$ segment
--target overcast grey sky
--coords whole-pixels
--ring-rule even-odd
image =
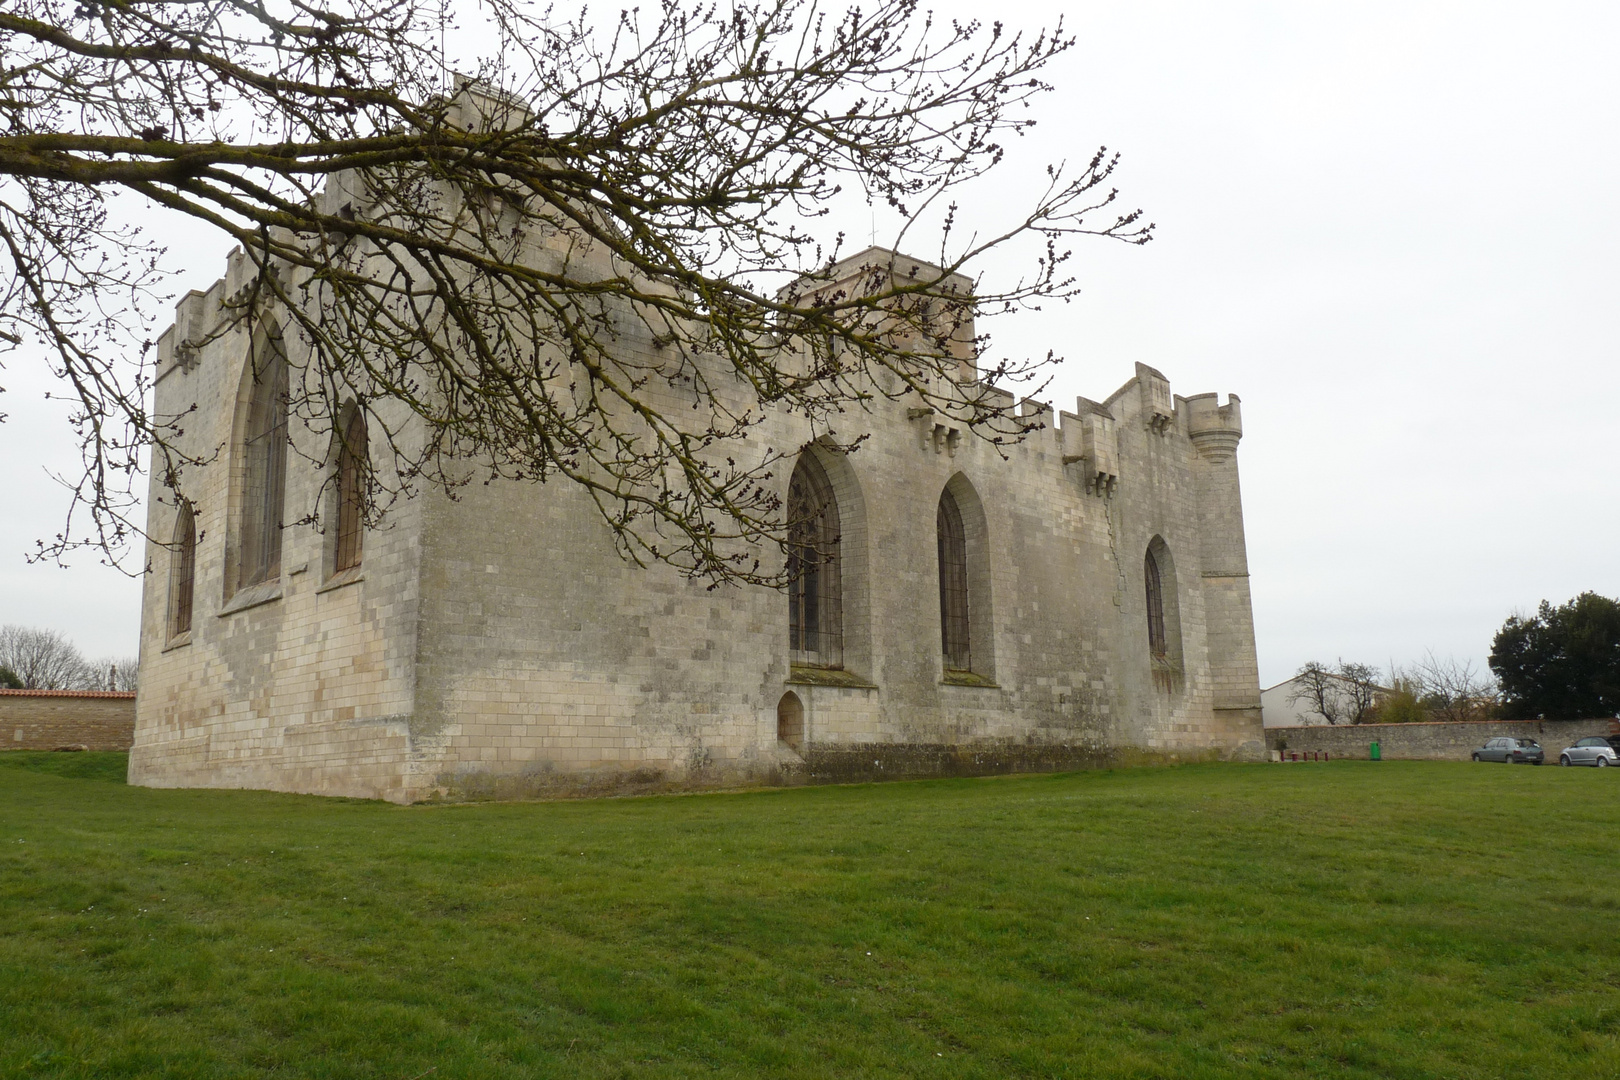
[[[1135,3],[1091,6],[1004,4],[994,10],[1014,27],[1035,26],[1065,12],[1081,43],[1053,74],[1036,133],[1017,149],[1000,182],[1013,193],[1047,157],[1085,158],[1101,143],[1125,154],[1118,180],[1125,202],[1145,208],[1160,230],[1147,248],[1082,243],[1074,265],[1087,290],[1079,301],[992,325],[997,353],[1059,352],[1068,359],[1049,396],[1068,409],[1076,393],[1100,399],[1128,379],[1137,360],[1166,372],[1176,393],[1238,393],[1247,431],[1240,451],[1262,682],[1279,682],[1307,659],[1407,662],[1430,649],[1481,663],[1504,616],[1589,589],[1619,597],[1620,443],[1620,149],[1620,7],[1611,4],[1371,3]],[[61,411],[40,400],[48,383],[16,361],[5,373],[0,434],[0,620],[58,628],[92,655],[135,651],[140,584],[83,556],[68,570],[25,565],[23,552],[60,528],[66,500],[45,473],[76,461]],[[219,275],[225,244],[177,233],[175,256],[199,289]],[[985,5],[938,3],[941,12],[983,16]]]

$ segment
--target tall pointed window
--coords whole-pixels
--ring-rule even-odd
[[[358,567],[361,562],[363,539],[363,513],[365,490],[365,470],[368,459],[367,431],[363,413],[357,407],[342,430],[337,469],[337,514],[333,569],[335,573]]]
[[[237,584],[238,590],[280,577],[282,525],[285,491],[287,447],[288,364],[279,336],[272,335],[254,352],[248,412],[243,442],[244,476]]]
[[[789,633],[793,662],[827,667],[841,667],[843,646],[839,516],[836,501],[825,471],[811,454],[803,454],[791,478],[788,495],[789,549],[788,555]]]
[[[169,586],[169,638],[176,638],[191,631],[195,577],[195,559],[196,537],[194,512],[189,502],[181,499],[172,539]]]
[[[937,511],[937,540],[942,644],[945,670],[966,672],[971,670],[969,600],[967,548],[962,515],[954,497],[948,489],[942,492]]]
[[[1154,660],[1165,661],[1168,656],[1168,643],[1165,621],[1162,579],[1158,562],[1151,547],[1146,553],[1144,566],[1146,590],[1147,629],[1151,654]]]

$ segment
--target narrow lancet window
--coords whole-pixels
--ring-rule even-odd
[[[788,553],[790,646],[794,662],[830,667],[842,666],[842,613],[839,517],[836,501],[825,472],[811,454],[802,456],[791,478],[788,496],[789,549]]]
[[[1168,654],[1168,647],[1165,623],[1162,585],[1160,568],[1151,548],[1145,555],[1146,602],[1148,635],[1151,654],[1155,660],[1166,661]]]
[[[183,499],[179,502],[179,510],[172,539],[169,591],[169,637],[176,638],[191,631],[194,592],[196,535],[194,513],[189,502]]]
[[[335,573],[357,568],[361,563],[363,542],[363,514],[366,476],[364,471],[368,460],[367,430],[363,414],[356,408],[342,432],[338,456],[337,478],[337,514],[333,569]]]
[[[937,540],[942,642],[945,670],[966,672],[971,670],[969,600],[966,539],[962,516],[953,495],[947,490],[942,493],[937,509]]]
[[[244,588],[280,577],[282,524],[285,490],[288,433],[287,412],[289,383],[287,361],[279,337],[271,336],[254,355],[247,421],[243,440],[244,478],[237,588]]]

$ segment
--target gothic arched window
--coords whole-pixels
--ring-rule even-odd
[[[193,600],[194,595],[196,534],[194,513],[189,502],[181,498],[172,539],[170,563],[168,619],[170,639],[190,632],[192,624]]]
[[[271,335],[254,351],[246,422],[242,444],[243,478],[237,582],[238,590],[280,577],[282,523],[285,493],[288,428],[287,412],[289,383],[287,359],[279,336]]]
[[[1158,562],[1151,547],[1146,553],[1144,566],[1146,590],[1147,628],[1151,655],[1155,660],[1164,661],[1168,655],[1168,642],[1165,622],[1162,579]]]
[[[945,670],[966,672],[971,670],[968,566],[966,537],[961,513],[955,499],[948,489],[942,492],[937,509],[937,541],[942,644]]]
[[[363,542],[363,514],[365,491],[365,470],[368,459],[367,429],[363,413],[355,408],[342,431],[337,463],[337,514],[333,569],[334,574],[357,567],[361,564]]]
[[[790,481],[787,506],[789,533],[788,570],[789,580],[789,635],[793,661],[827,667],[839,667],[842,663],[842,603],[840,569],[840,523],[836,499],[824,470],[811,454],[802,455]]]

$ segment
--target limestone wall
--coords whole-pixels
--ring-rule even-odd
[[[281,574],[261,587],[232,591],[232,553],[241,513],[241,438],[252,341],[233,330],[191,351],[241,277],[236,263],[223,282],[182,302],[180,323],[160,342],[157,411],[183,416],[202,465],[182,477],[199,525],[193,628],[174,636],[166,619],[175,497],[153,478],[142,636],[142,684],[131,763],[131,782],[156,785],[237,786],[397,799],[590,792],[1064,767],[1144,756],[1175,758],[1260,752],[1259,696],[1236,470],[1237,402],[1173,397],[1165,377],[1145,366],[1105,403],[1082,401],[1060,420],[1047,405],[1024,403],[1039,428],[1020,444],[998,447],[877,386],[869,408],[840,415],[839,440],[866,439],[848,456],[814,446],[840,504],[844,647],[841,671],[806,671],[789,664],[787,598],[762,587],[708,587],[659,562],[642,569],[624,560],[589,497],[569,481],[468,483],[454,500],[430,491],[393,508],[383,527],[367,530],[359,572],[331,575],[330,536],[316,523],[295,523],[331,478],[332,456],[313,432],[293,424]],[[951,487],[968,535],[973,672],[947,677],[942,661],[935,517],[941,492]],[[1150,656],[1143,564],[1149,544],[1161,545],[1170,654],[1163,662]],[[768,414],[736,455],[809,447],[821,435],[800,416]],[[615,339],[626,360],[656,367],[663,360],[645,328],[629,319]],[[790,692],[803,704],[803,739],[796,749],[777,740],[777,705]],[[772,477],[785,495],[794,456]],[[690,409],[672,390],[661,408]]]
[[[568,483],[471,487],[456,501],[428,499],[424,514],[417,706],[412,731],[423,747],[416,794],[535,794],[1064,767],[1117,759],[1122,751],[1172,757],[1260,751],[1258,689],[1239,508],[1209,507],[1210,500],[1236,499],[1235,475],[1202,489],[1181,401],[1149,422],[1141,373],[1109,403],[1119,419],[1119,481],[1111,491],[1086,488],[1083,461],[1066,460],[1064,432],[1050,422],[1020,445],[1000,449],[890,401],[852,418],[869,437],[853,455],[820,458],[838,497],[842,534],[845,660],[841,673],[805,673],[789,665],[787,599],[768,589],[726,587],[715,591],[664,566],[634,567],[617,556],[608,531],[584,495]],[[938,499],[948,484],[978,531],[987,587],[976,597],[985,633],[972,642],[974,680],[946,680],[941,656],[935,522]],[[1148,650],[1142,558],[1155,535],[1164,539],[1175,567],[1168,581],[1179,643],[1174,671],[1158,679]],[[1225,519],[1217,566],[1224,644],[1213,666],[1206,620],[1212,577],[1200,539],[1202,511]],[[797,753],[776,740],[777,703],[790,691],[803,702],[805,746]],[[763,424],[754,438],[768,446],[801,446],[816,433],[780,415]],[[626,331],[620,349],[652,349]]]
[[[314,522],[283,528],[280,575],[263,585],[235,591],[230,573],[243,499],[241,454],[236,453],[246,412],[251,338],[240,327],[207,340],[224,315],[220,304],[242,287],[239,253],[225,279],[181,301],[179,323],[161,339],[155,396],[157,414],[186,416],[184,439],[205,464],[184,470],[181,489],[195,509],[198,542],[191,631],[177,636],[169,633],[169,592],[176,499],[155,468],[148,501],[148,542],[141,625],[141,684],[130,770],[131,783],[153,786],[244,787],[400,799],[409,755],[406,723],[413,701],[418,510],[414,502],[398,507],[387,528],[368,530],[358,571],[332,574],[331,531]],[[335,461],[329,444],[295,422],[287,465],[287,517],[294,522],[329,495]],[[285,342],[295,367],[302,361],[296,339]],[[196,351],[181,347],[187,339],[207,342]]]
[[[1264,729],[1268,749],[1294,751],[1327,751],[1334,757],[1369,757],[1369,743],[1379,741],[1381,757],[1389,759],[1470,760],[1470,754],[1490,739],[1501,736],[1534,738],[1544,749],[1549,763],[1556,762],[1558,752],[1582,737],[1611,734],[1614,721],[1606,719],[1583,720],[1506,721],[1278,727]]]
[[[136,693],[130,692],[24,690],[0,689],[0,748],[12,750],[51,750],[73,747],[99,751],[127,751],[132,744],[136,709]]]

